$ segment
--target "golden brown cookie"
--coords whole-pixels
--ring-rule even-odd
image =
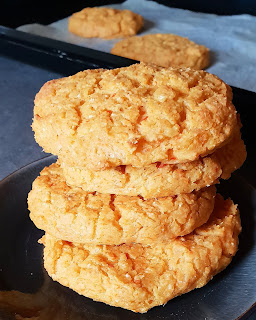
[[[73,14],[69,19],[68,27],[69,31],[79,36],[87,38],[97,37],[102,38],[108,39],[126,37],[135,35],[142,28],[143,24],[143,20],[142,16],[133,12],[129,10],[121,10],[109,8],[95,7],[91,8],[87,7],[89,8],[85,8],[79,12]]]
[[[231,261],[237,250],[238,244],[238,235],[241,229],[239,214],[237,208],[230,199],[225,201],[218,195],[214,212],[209,221],[189,235],[175,239],[164,245],[146,246],[139,244],[112,246],[105,246],[81,245],[59,240],[47,234],[43,239],[44,247],[44,262],[45,268],[51,277],[63,285],[73,289],[80,294],[105,303],[142,313],[155,306],[164,304],[174,297],[203,286],[217,273],[224,269]]]
[[[142,63],[123,68],[111,70],[87,70],[70,77],[54,80],[45,84],[35,98],[34,119],[32,126],[35,133],[35,139],[46,151],[58,155],[61,161],[70,166],[79,167],[86,167],[92,170],[98,170],[121,165],[132,165],[136,167],[143,167],[155,162],[177,163],[193,161],[212,152],[228,142],[237,124],[236,111],[232,103],[232,93],[230,87],[214,75],[201,71],[186,69],[163,68]]]
[[[156,64],[156,65],[164,67],[189,67],[195,69],[205,69],[209,64],[209,49],[202,45],[199,45],[187,38],[172,34],[150,34],[148,35],[127,38],[120,41],[115,44],[111,51],[112,54],[148,63]]]
[[[206,188],[194,193],[148,200],[138,197],[133,197],[86,192],[80,188],[70,187],[66,184],[62,171],[58,164],[54,164],[42,170],[40,176],[33,182],[33,186],[28,198],[30,217],[37,227],[58,238],[72,242],[116,245],[135,242],[145,244],[165,242],[172,238],[189,233],[206,222],[213,210],[216,191],[215,187]]]
[[[133,196],[139,195],[146,199],[169,196],[184,193],[188,193],[205,187],[217,183],[219,178],[228,179],[233,171],[239,168],[245,160],[246,156],[246,150],[239,131],[238,131],[229,143],[217,150],[212,154],[201,159],[188,163],[171,165],[160,163],[155,163],[143,168],[136,168],[132,166],[121,166],[100,171],[93,171],[82,167],[78,168],[66,166],[65,163],[60,163],[63,170],[63,174],[68,184],[82,187],[85,191],[105,193]]]

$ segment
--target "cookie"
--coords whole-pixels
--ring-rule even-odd
[[[91,8],[87,7],[89,8],[85,8],[79,12],[75,13],[69,18],[68,27],[69,31],[79,36],[87,38],[93,38],[93,37],[109,39],[126,37],[135,35],[142,28],[143,24],[143,20],[142,16],[133,12],[129,10],[121,10],[109,8],[103,8],[95,7]]]
[[[110,70],[87,70],[70,77],[54,80],[45,84],[35,98],[34,118],[32,126],[35,133],[35,139],[46,151],[59,156],[60,160],[70,166],[77,167],[86,167],[92,170],[99,170],[122,165],[132,165],[136,167],[143,167],[156,162],[174,163],[189,162],[211,153],[215,150],[228,142],[237,124],[236,111],[232,103],[232,92],[230,87],[214,75],[201,71],[186,69],[163,68],[142,63],[122,68]]]
[[[127,38],[120,41],[115,44],[111,51],[112,54],[144,62],[153,64],[164,67],[189,67],[195,69],[205,69],[209,64],[209,49],[202,45],[199,45],[187,38],[172,34],[151,34],[147,35]]]
[[[30,217],[37,227],[44,230],[58,238],[72,242],[116,245],[135,242],[147,245],[153,243],[165,242],[172,238],[189,233],[206,222],[214,209],[215,187],[206,188],[194,193],[148,200],[138,197],[133,197],[86,192],[80,188],[68,186],[63,176],[62,170],[57,163],[42,170],[40,177],[33,182],[32,190],[29,194],[28,201]]]
[[[183,237],[177,238],[164,245],[146,246],[139,244],[112,246],[98,246],[77,244],[59,240],[47,234],[42,241],[45,245],[44,252],[44,267],[53,279],[83,295],[98,301],[142,313],[155,306],[164,304],[174,297],[203,286],[217,273],[224,269],[231,261],[237,250],[238,244],[238,235],[241,229],[239,214],[237,208],[230,199],[225,201],[221,196],[217,196],[214,212],[207,223],[190,234]]]
[[[63,170],[64,177],[69,185],[78,186],[82,187],[85,191],[107,193],[132,196],[140,195],[145,199],[174,195],[184,193],[188,193],[205,187],[217,183],[220,178],[228,179],[233,171],[239,168],[245,160],[246,156],[246,150],[239,131],[237,131],[233,138],[228,144],[217,150],[212,154],[201,159],[188,163],[171,165],[160,163],[155,163],[143,168],[136,168],[132,166],[121,166],[100,171],[93,171],[82,167],[78,168],[66,166],[65,163],[60,163]]]

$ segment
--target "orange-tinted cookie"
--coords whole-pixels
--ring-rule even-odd
[[[211,153],[229,141],[237,125],[236,111],[232,103],[232,93],[230,87],[214,75],[201,71],[186,69],[163,68],[142,63],[123,68],[111,70],[87,70],[70,77],[51,81],[45,84],[35,98],[34,119],[32,126],[35,133],[35,139],[46,151],[58,155],[61,161],[72,167],[86,167],[92,170],[98,170],[121,165],[131,165],[135,167],[143,167],[155,162],[176,163],[189,162]]]
[[[143,20],[142,16],[133,12],[129,10],[121,10],[109,8],[98,7],[88,8],[85,8],[79,12],[75,13],[69,18],[69,22],[68,27],[69,31],[77,35],[82,37],[89,38],[95,37],[109,39],[126,37],[135,35],[143,26]]]
[[[45,246],[44,253],[44,262],[45,268],[51,277],[63,285],[73,289],[80,294],[105,303],[142,313],[155,306],[164,304],[174,297],[203,286],[217,273],[224,269],[231,261],[237,250],[238,244],[238,235],[241,229],[239,214],[237,208],[231,200],[224,200],[218,195],[214,212],[209,221],[189,235],[175,239],[164,245],[146,246],[139,244],[112,246],[97,246],[76,244],[59,240],[47,234],[43,240]]]
[[[205,187],[217,183],[220,178],[224,179],[228,179],[233,171],[239,168],[245,160],[246,156],[246,149],[238,130],[228,144],[218,149],[212,154],[205,157],[199,160],[187,163],[171,165],[160,163],[155,163],[146,167],[138,168],[131,166],[121,166],[100,171],[94,171],[82,167],[78,168],[65,165],[65,163],[60,163],[63,170],[63,174],[68,184],[82,187],[85,191],[118,194],[133,196],[139,195],[146,199],[162,197],[184,193],[188,193]]]
[[[120,41],[115,44],[111,51],[112,54],[148,63],[156,64],[156,65],[164,67],[189,67],[195,69],[205,69],[209,64],[209,49],[202,45],[199,45],[187,38],[172,34],[151,34],[147,35],[127,38]]]
[[[68,186],[63,176],[62,170],[56,163],[42,171],[40,176],[33,183],[32,191],[28,194],[28,202],[31,219],[38,228],[42,229],[60,239],[72,242],[117,245],[124,243],[129,244],[135,242],[147,245],[154,243],[167,242],[172,238],[189,233],[206,222],[213,210],[216,191],[214,187],[206,188],[194,193],[148,200],[138,197],[134,197],[86,192],[80,188]]]

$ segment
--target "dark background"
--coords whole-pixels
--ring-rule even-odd
[[[112,0],[70,0],[66,2],[62,0],[44,0],[38,1],[34,0],[0,0],[0,25],[15,28],[23,24],[34,23],[48,24],[68,16],[75,12],[80,10],[85,7],[90,6],[97,6],[116,3],[121,3],[124,1]],[[167,1],[161,0],[155,1],[157,2],[172,7],[187,9],[194,11],[219,14],[222,15],[229,15],[246,13],[256,15],[256,0],[215,0],[211,1],[199,0],[171,0]]]

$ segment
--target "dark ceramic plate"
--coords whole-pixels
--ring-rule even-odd
[[[89,319],[130,319],[173,319],[180,320],[187,319],[191,320],[212,319],[251,319],[255,317],[256,287],[256,250],[255,241],[256,191],[240,174],[234,174],[230,180],[221,183],[220,192],[226,197],[230,196],[239,206],[241,214],[243,229],[240,239],[239,251],[229,267],[217,276],[204,287],[174,299],[164,306],[152,308],[147,314],[136,314],[120,308],[111,307],[81,296],[51,280],[43,270],[42,247],[37,241],[44,233],[35,227],[29,218],[26,199],[32,183],[43,167],[49,165],[55,161],[55,157],[51,156],[33,163],[15,172],[0,183],[0,290],[15,290],[11,306],[7,298],[1,300],[4,293],[0,291],[0,315],[0,319],[14,319],[14,312],[25,315],[29,308],[27,304],[33,305],[41,293],[43,301],[41,304],[45,310],[39,312],[30,307],[38,314],[49,311],[48,316],[37,319],[60,319],[64,320]],[[16,306],[15,299],[20,299],[28,296],[31,301],[22,307]],[[18,292],[32,293],[32,295],[23,294]]]

